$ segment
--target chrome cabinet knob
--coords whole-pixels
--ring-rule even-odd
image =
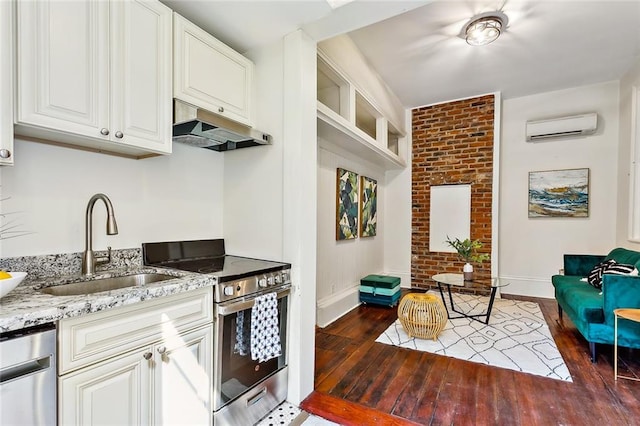
[[[11,157],[11,151],[7,149],[0,149],[0,158],[6,159]]]
[[[143,354],[143,358],[146,360],[150,360],[152,358],[153,354],[150,352],[146,352]]]
[[[109,131],[107,128],[102,128],[100,131],[101,134],[105,136],[109,135],[110,132]]]
[[[224,107],[219,107],[218,110],[218,112],[223,113],[224,111]]]
[[[166,352],[166,348],[165,346],[161,346],[157,348],[157,352],[160,354],[165,354]]]
[[[123,138],[123,133],[121,131],[118,131],[115,133],[115,137],[119,139]]]

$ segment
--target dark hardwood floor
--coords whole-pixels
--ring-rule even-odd
[[[621,379],[613,380],[613,346],[598,345],[599,356],[596,365],[590,362],[588,345],[568,318],[559,321],[555,300],[516,297],[521,300],[531,300],[539,303],[557,345],[572,375],[573,383],[556,380],[422,352],[375,343],[375,339],[396,319],[396,309],[369,305],[358,307],[326,328],[316,330],[315,392],[303,402],[302,409],[343,425],[401,425],[405,424],[444,425],[640,425],[640,382]],[[640,351],[621,348],[619,352],[619,373],[640,378]]]

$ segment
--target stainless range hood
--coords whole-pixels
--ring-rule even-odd
[[[271,144],[271,136],[235,122],[219,115],[191,105],[178,99],[174,99],[173,141],[217,151],[224,151],[248,147]]]

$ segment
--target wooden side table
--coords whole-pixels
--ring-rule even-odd
[[[618,377],[622,378],[636,381],[640,381],[640,379],[633,377],[618,375],[618,358],[617,354],[618,350],[618,319],[621,318],[632,321],[640,323],[640,309],[634,309],[628,308],[622,309],[615,309],[614,311],[614,377],[617,382]]]
[[[410,337],[416,337],[424,339],[432,339],[435,341],[446,325],[447,321],[447,312],[445,306],[436,295],[425,293],[409,293],[401,299],[398,309],[398,317],[404,329]]]

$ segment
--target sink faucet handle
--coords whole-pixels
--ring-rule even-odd
[[[105,264],[110,263],[112,259],[111,250],[111,246],[108,246],[107,249],[107,255],[105,256],[96,257],[95,260],[95,264]]]

